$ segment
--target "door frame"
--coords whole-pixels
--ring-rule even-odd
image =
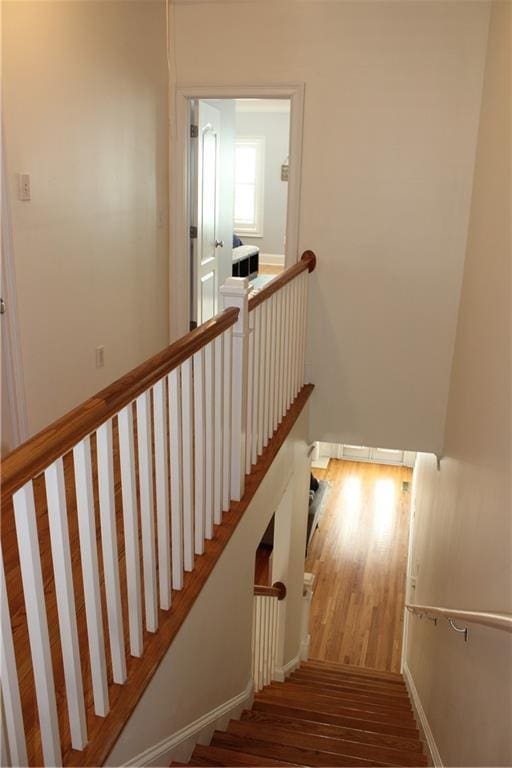
[[[3,130],[2,129],[1,209],[2,222],[1,247],[2,254],[1,277],[1,285],[2,297],[5,301],[6,311],[1,320],[1,338],[2,364],[1,384],[6,386],[9,408],[12,419],[10,425],[14,444],[11,450],[29,438],[28,421],[18,316],[13,248],[12,222],[9,201]]]
[[[237,99],[241,98],[290,99],[290,157],[287,207],[285,268],[298,261],[303,128],[304,98],[305,83],[283,83],[279,84],[224,85],[176,84],[170,103],[174,105],[175,119],[170,121],[170,219],[174,224],[170,229],[169,337],[171,342],[179,338],[189,330],[190,287],[189,228],[189,164],[190,130],[189,103],[191,99]]]

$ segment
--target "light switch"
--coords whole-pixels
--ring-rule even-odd
[[[31,201],[30,174],[19,174],[19,201]]]

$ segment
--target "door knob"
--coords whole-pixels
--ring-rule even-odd
[[[6,306],[4,301],[3,298],[0,298],[0,314],[5,314],[6,310]]]
[[[221,240],[220,241],[216,239],[215,242],[215,248],[219,247],[222,248],[224,247],[224,242],[225,241]]]

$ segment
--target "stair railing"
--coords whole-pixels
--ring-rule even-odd
[[[271,682],[276,665],[279,630],[279,602],[286,597],[286,586],[281,582],[276,582],[272,586],[254,585],[253,615],[252,664],[254,687],[256,693]]]
[[[246,278],[230,278],[222,289],[226,309],[111,385],[19,447],[2,461],[2,548],[0,566],[2,654],[2,765],[58,765],[77,760],[106,721],[111,743],[135,706],[138,696],[123,702],[118,687],[134,678],[151,635],[158,632],[160,611],[172,611],[173,594],[184,587],[184,573],[192,571],[231,503],[243,497],[246,477],[304,384],[306,301],[305,274],[315,268],[315,255],[307,251],[300,261],[251,298]],[[124,715],[112,717],[118,701]],[[109,748],[103,739],[100,750],[105,758]]]
[[[424,616],[436,624],[439,617],[447,620],[450,626],[454,631],[464,635],[464,639],[467,643],[469,632],[468,624],[476,624],[508,632],[512,632],[512,614],[488,612],[459,610],[442,607],[411,604],[406,603],[405,608],[411,613],[421,618]],[[465,626],[459,627],[455,622],[462,622]]]

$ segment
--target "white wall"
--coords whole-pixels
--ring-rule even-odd
[[[492,11],[467,250],[441,469],[437,471],[434,457],[420,456],[415,472],[416,506],[411,571],[417,580],[414,600],[419,604],[485,611],[512,612],[512,572],[511,553],[512,531],[510,474],[511,374],[510,195],[511,4],[495,3]],[[406,659],[444,764],[452,766],[512,765],[512,635],[471,624],[468,644],[442,621],[437,626],[410,616]]]
[[[168,184],[167,83],[165,2],[78,2],[3,2],[2,56],[3,76],[3,110],[21,338],[30,432],[38,430],[166,345],[168,338]],[[17,173],[31,174],[32,202],[17,201]],[[105,346],[105,367],[95,368],[95,347]]]
[[[281,605],[286,610],[283,663],[289,662],[299,653],[301,640],[301,614],[303,578],[309,480],[308,438],[307,433],[308,415],[306,406],[280,450],[181,628],[108,758],[105,765],[121,765],[246,690],[251,677],[252,617],[255,551],[272,516],[289,486],[293,501],[293,518],[288,556],[290,573],[286,583],[289,593]],[[171,757],[163,757],[155,764],[168,765]],[[300,578],[292,578],[297,570]]]
[[[300,249],[313,248],[318,256],[318,269],[312,276],[309,358],[312,379],[316,385],[311,410],[312,438],[326,441],[438,451],[441,447],[466,236],[488,18],[488,4],[469,2],[274,2],[178,2],[175,8],[177,81],[181,84],[252,84],[305,82],[305,96]],[[261,50],[250,50],[248,32]]]
[[[261,254],[284,255],[284,246],[286,227],[288,183],[281,180],[281,166],[289,154],[290,112],[272,112],[267,109],[259,113],[252,108],[250,112],[241,111],[237,104],[236,119],[236,131],[238,136],[263,136],[265,140],[264,187],[263,237],[253,238],[241,235],[244,244],[258,245]]]

